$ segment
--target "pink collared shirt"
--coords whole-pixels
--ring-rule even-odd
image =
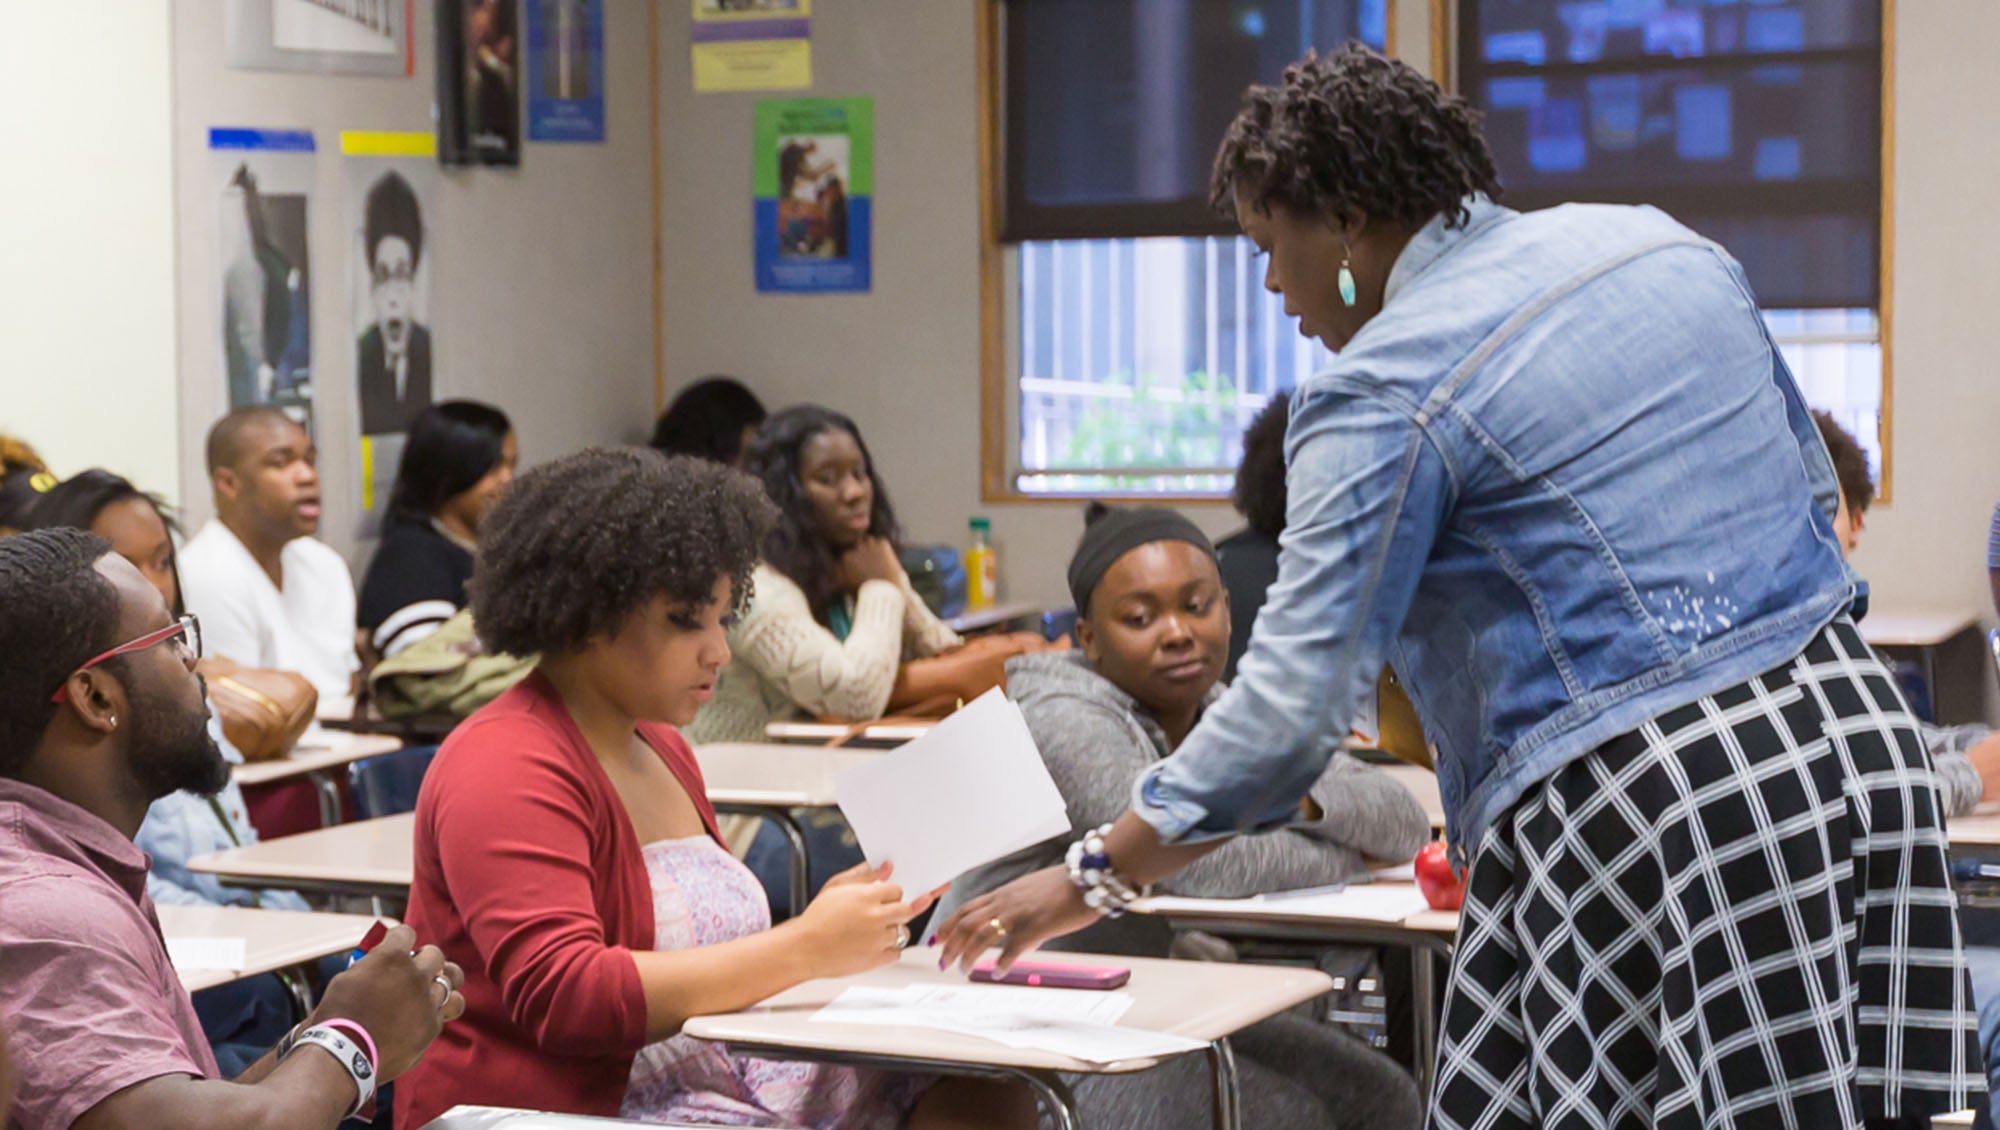
[[[10,1126],[63,1130],[106,1097],[133,1085],[168,1073],[217,1078],[219,1071],[188,996],[170,961],[146,885],[149,860],[132,841],[95,815],[36,787],[0,777],[0,1012],[8,1028],[17,1089]]]

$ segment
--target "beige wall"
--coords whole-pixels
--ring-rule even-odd
[[[165,6],[124,0],[64,0],[8,6],[0,42],[0,187],[0,338],[9,344],[0,372],[0,430],[29,440],[61,475],[100,465],[173,496],[181,447],[175,427],[175,314],[172,161],[169,121],[171,41]]]
[[[815,96],[869,95],[875,98],[874,290],[863,295],[760,295],[755,290],[750,244],[752,95],[692,94],[688,61],[689,4],[663,6],[663,204],[668,273],[663,299],[668,393],[705,372],[741,375],[772,406],[817,400],[855,416],[876,455],[908,532],[914,540],[965,543],[967,518],[982,513],[992,517],[1008,593],[1066,603],[1063,571],[1081,525],[1079,508],[1041,505],[991,506],[979,502],[979,335],[975,4],[968,0],[816,0],[813,23]],[[1223,507],[1203,507],[1206,525],[1229,529],[1233,516]]]
[[[852,411],[867,432],[913,534],[922,538],[960,540],[966,515],[984,510],[994,516],[1009,585],[1020,595],[1055,598],[1078,521],[1071,509],[1040,506],[981,506],[978,494],[978,349],[975,5],[967,0],[819,0],[814,17],[815,95],[874,95],[877,121],[876,289],[866,296],[759,296],[752,283],[748,242],[752,95],[695,95],[689,91],[685,5],[664,9],[665,234],[670,270],[664,301],[669,388],[710,370],[738,372],[776,404],[812,397]],[[2000,150],[1980,108],[2000,101],[2000,73],[1985,64],[1981,46],[2000,38],[2000,8],[1981,0],[1903,0],[1899,13],[1895,238],[1894,431],[1895,501],[1872,512],[1858,563],[1874,585],[1879,606],[1984,609],[1988,602],[1980,549],[1993,501],[2000,493],[2000,447],[1990,436],[2000,412],[2000,383],[1991,373],[1987,338],[2000,302],[2000,275],[1987,268],[1980,232],[2000,224],[1982,204],[1984,187],[2000,179]],[[1429,61],[1428,0],[1395,0],[1398,46],[1413,61]],[[1213,530],[1233,524],[1227,510],[1207,506],[1199,516]]]
[[[520,436],[524,463],[535,463],[589,444],[643,439],[653,410],[649,60],[646,3],[616,0],[607,4],[607,143],[587,145],[526,143],[520,169],[443,171],[428,223],[426,258],[437,264],[431,303],[436,393],[489,400],[508,411]],[[228,69],[223,63],[223,5],[217,0],[182,0],[174,5],[174,142],[180,251],[182,485],[193,518],[210,511],[200,439],[226,405],[219,326],[214,319],[216,213],[205,141],[209,126],[310,128],[319,144],[311,220],[313,350],[327,498],[323,537],[352,558],[360,555],[351,535],[357,450],[343,192],[337,137],[342,129],[431,130],[434,56],[430,2],[416,2],[415,78],[324,76]]]

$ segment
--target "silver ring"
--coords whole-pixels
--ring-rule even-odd
[[[434,976],[433,982],[445,990],[445,1002],[448,1003],[450,996],[455,990],[448,979],[443,973]]]
[[[900,950],[907,949],[912,939],[912,935],[907,925],[898,925],[895,942],[895,949]]]

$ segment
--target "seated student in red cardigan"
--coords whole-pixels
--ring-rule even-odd
[[[724,632],[749,598],[748,581],[775,511],[754,480],[711,462],[635,448],[588,450],[525,473],[484,521],[471,589],[475,624],[489,649],[541,658],[535,673],[458,726],[431,766],[419,800],[409,922],[458,957],[465,970],[466,1014],[397,1089],[396,1125],[419,1127],[457,1103],[731,1125],[875,1128],[1033,1125],[1032,1097],[1013,1085],[746,1059],[677,1034],[688,1017],[743,1008],[807,980],[856,973],[891,963],[910,939],[907,924],[934,896],[907,901],[888,873],[861,866],[833,879],[800,917],[772,929],[763,887],[721,844],[696,759],[674,727],[693,718],[729,657]]]

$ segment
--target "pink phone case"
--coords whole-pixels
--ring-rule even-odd
[[[1094,990],[1112,990],[1124,985],[1130,980],[1130,970],[1125,967],[1072,964],[1043,961],[1019,961],[1003,976],[996,975],[994,960],[987,959],[977,964],[969,974],[972,981],[1004,984]]]

